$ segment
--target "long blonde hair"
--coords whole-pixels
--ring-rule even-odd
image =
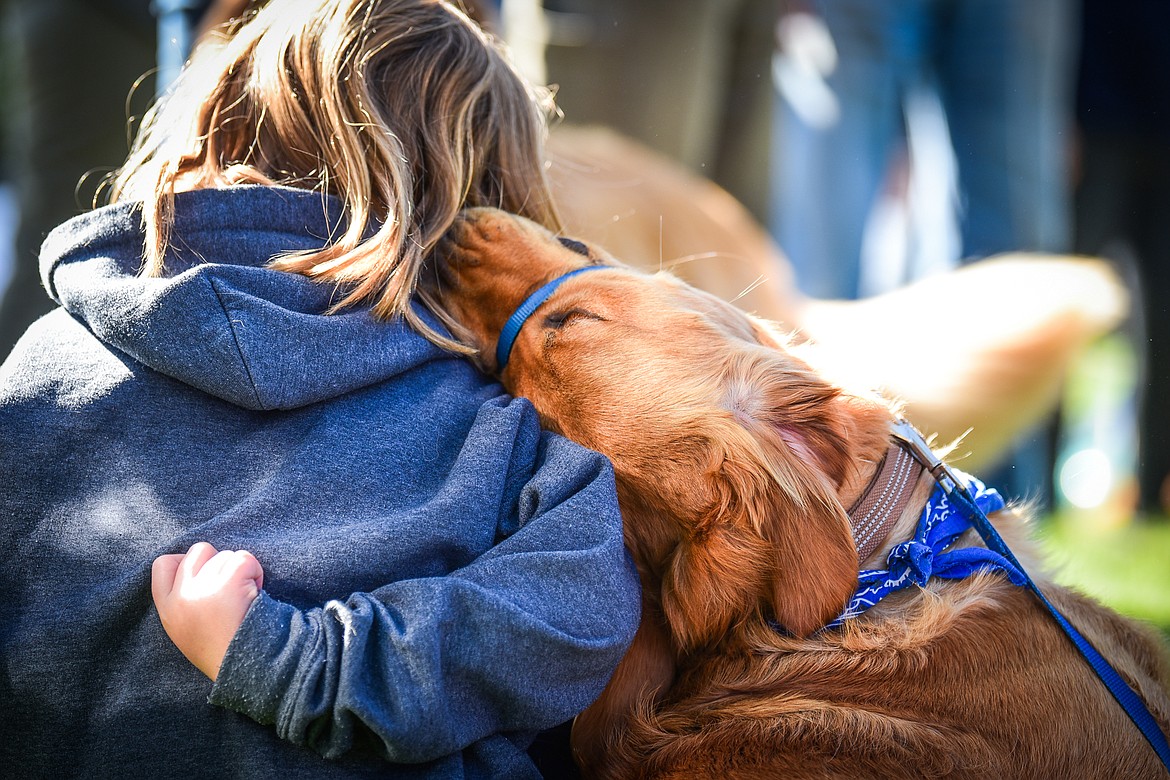
[[[464,206],[493,206],[519,213],[556,230],[559,222],[545,175],[543,144],[553,105],[549,92],[529,85],[515,70],[502,47],[446,0],[275,0],[237,23],[236,30],[209,36],[196,50],[174,89],[147,113],[126,164],[114,175],[110,201],[141,200],[146,234],[143,274],[161,275],[169,241],[176,190],[247,183],[281,184],[330,193],[343,202],[347,219],[343,229],[322,250],[275,257],[271,266],[338,286],[338,299],[331,312],[362,303],[383,319],[401,316],[435,343],[464,352],[468,349],[428,328],[408,304],[415,291],[446,324],[454,325],[417,284],[424,260]]]

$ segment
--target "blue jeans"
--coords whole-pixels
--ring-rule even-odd
[[[824,22],[836,46],[837,66],[824,80],[838,107],[837,119],[811,124],[781,92],[776,99],[770,228],[793,263],[799,285],[812,296],[838,298],[858,298],[862,239],[866,220],[884,182],[891,157],[903,135],[903,111],[908,94],[916,90],[935,90],[944,109],[957,167],[961,256],[971,258],[1008,250],[1067,251],[1070,239],[1065,130],[1071,126],[1075,30],[1078,6],[1075,0],[812,0],[808,4]]]

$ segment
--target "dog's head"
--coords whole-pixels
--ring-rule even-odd
[[[855,587],[858,562],[843,501],[863,478],[857,464],[886,450],[889,410],[880,403],[844,395],[799,360],[768,328],[728,304],[664,274],[646,275],[624,266],[598,248],[555,236],[532,222],[492,209],[475,209],[454,227],[435,268],[433,292],[451,317],[463,325],[485,371],[498,374],[510,393],[529,398],[548,427],[608,456],[614,464],[629,545],[648,587],[655,588],[675,641],[684,650],[715,643],[735,624],[755,618],[773,618],[797,635],[811,632],[838,614]],[[532,292],[552,279],[591,264],[602,268],[568,278],[525,322],[501,371],[494,353],[505,321]]]

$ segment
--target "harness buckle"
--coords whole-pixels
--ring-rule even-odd
[[[963,489],[964,484],[947,464],[933,452],[923,436],[911,423],[904,419],[899,419],[891,424],[891,434],[918,462],[922,464],[947,494]]]

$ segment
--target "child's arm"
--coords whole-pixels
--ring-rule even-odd
[[[603,457],[539,429],[535,412],[527,402],[486,403],[477,424],[489,429],[495,442],[508,433],[516,440],[498,453],[508,457],[506,471],[490,458],[494,501],[451,502],[450,512],[473,512],[482,519],[481,554],[444,573],[445,559],[437,560],[434,574],[395,580],[315,607],[303,608],[275,599],[255,585],[241,572],[242,591],[225,593],[219,566],[209,569],[206,590],[194,554],[188,578],[182,564],[162,562],[160,595],[179,590],[178,613],[187,615],[186,626],[203,630],[225,601],[235,606],[229,620],[217,623],[218,639],[201,646],[196,636],[183,651],[216,680],[207,701],[273,726],[279,737],[337,758],[360,744],[398,763],[422,763],[458,753],[482,741],[512,741],[567,720],[598,697],[637,629],[641,602],[637,575],[624,548],[612,468]],[[175,623],[166,629],[178,644],[181,630]]]
[[[263,585],[263,570],[256,558],[247,551],[218,551],[205,541],[192,546],[186,554],[163,555],[155,560],[152,569],[152,594],[164,629],[173,642],[191,662],[212,680],[216,679],[227,648]]]

